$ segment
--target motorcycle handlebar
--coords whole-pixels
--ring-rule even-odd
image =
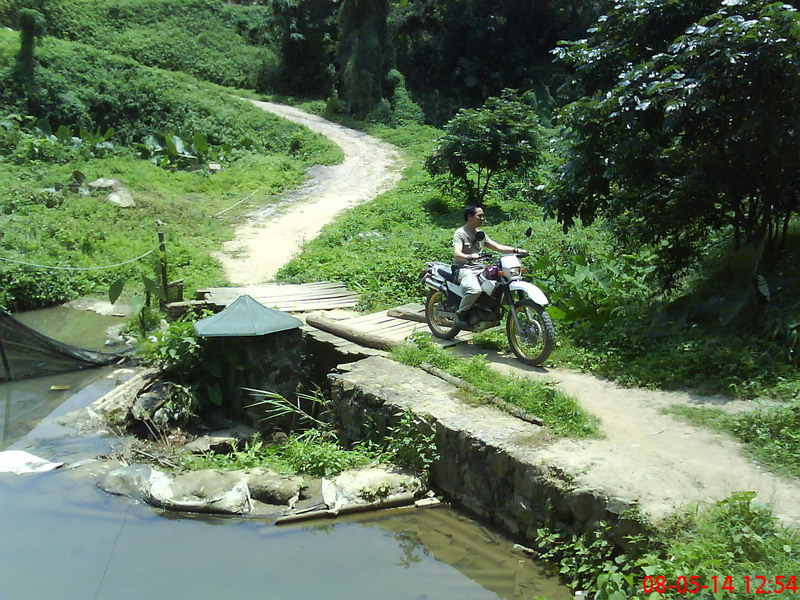
[[[482,252],[477,258],[471,258],[467,259],[467,262],[473,262],[477,261],[490,259],[494,258],[494,254],[486,252]],[[522,248],[516,248],[514,254],[518,256],[525,257],[530,255],[529,251]]]

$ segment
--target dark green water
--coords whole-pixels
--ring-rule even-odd
[[[257,520],[203,517],[162,512],[99,491],[93,478],[77,469],[22,475],[0,473],[0,600],[153,600],[348,599],[423,600],[531,599],[540,595],[552,600],[570,599],[568,591],[533,562],[511,552],[511,542],[449,508],[397,510],[314,524],[279,527]],[[104,453],[111,441],[101,438],[80,438],[56,425],[56,416],[90,404],[127,375],[107,368],[0,385],[0,415],[4,414],[2,448],[24,449],[51,460],[74,460],[76,456]],[[50,392],[51,383],[72,385],[69,392]]]
[[[46,309],[16,313],[12,316],[22,323],[56,340],[88,349],[113,351],[115,348],[108,348],[104,346],[107,339],[106,331],[109,327],[126,322],[124,317],[103,316],[91,311],[77,310],[59,306]]]

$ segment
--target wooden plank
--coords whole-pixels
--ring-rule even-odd
[[[347,323],[353,325],[359,325],[363,323],[368,323],[382,318],[386,318],[386,311],[382,311],[378,313],[372,313],[346,319]]]
[[[335,308],[350,308],[356,305],[357,302],[348,301],[340,302],[315,302],[311,301],[303,303],[299,302],[283,304],[279,303],[265,303],[258,300],[265,306],[286,312],[308,312],[318,310],[327,310]]]
[[[388,310],[387,315],[392,317],[425,323],[424,306],[419,303],[410,303]]]
[[[384,350],[389,350],[399,342],[381,336],[369,334],[345,325],[341,322],[334,321],[324,317],[314,316],[310,316],[306,319],[308,324],[328,332],[369,347]]]
[[[380,327],[370,328],[368,332],[383,335],[396,331],[401,331],[405,330],[412,331],[414,330],[414,324],[410,324],[409,322],[401,321],[398,320],[398,322],[387,324]]]

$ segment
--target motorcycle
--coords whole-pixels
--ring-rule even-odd
[[[479,332],[497,326],[506,316],[506,333],[511,349],[521,362],[534,366],[540,365],[549,357],[555,342],[554,326],[544,307],[549,303],[546,295],[535,285],[523,279],[523,269],[519,258],[525,253],[501,255],[494,260],[494,264],[487,264],[479,277],[482,293],[471,309],[467,313],[468,331]],[[461,287],[457,282],[456,267],[437,261],[431,261],[422,273],[421,281],[429,289],[425,305],[425,319],[433,335],[441,339],[452,339],[463,329],[456,322],[456,311],[463,295]],[[484,253],[476,260],[482,262],[493,258],[492,254]]]

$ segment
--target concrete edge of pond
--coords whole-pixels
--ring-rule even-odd
[[[353,441],[364,439],[371,430],[386,431],[405,410],[411,410],[420,417],[422,426],[435,433],[435,440],[440,456],[431,469],[431,485],[455,503],[528,545],[535,545],[538,529],[543,527],[579,533],[591,530],[602,520],[610,525],[615,542],[623,548],[627,547],[626,536],[646,534],[650,525],[629,510],[636,507],[637,500],[613,497],[606,490],[581,488],[577,482],[579,474],[566,473],[544,460],[536,450],[546,444],[549,436],[542,426],[521,420],[490,406],[475,406],[459,400],[456,386],[419,369],[403,365],[382,357],[372,357],[345,365],[329,375],[333,407],[347,438]]]

